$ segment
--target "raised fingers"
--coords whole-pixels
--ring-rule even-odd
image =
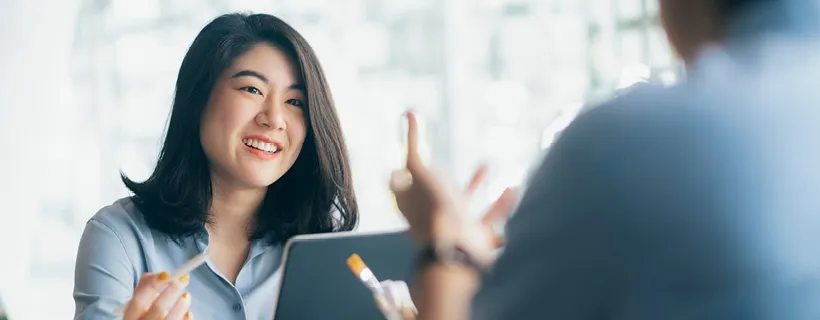
[[[475,172],[472,177],[465,190],[465,194],[468,196],[472,195],[478,187],[483,182],[486,177],[487,173],[487,165],[482,164]]]
[[[507,188],[496,201],[494,201],[487,212],[482,216],[481,221],[484,224],[490,224],[502,220],[506,220],[512,212],[518,198],[519,192],[518,188]]]

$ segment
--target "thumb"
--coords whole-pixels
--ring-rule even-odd
[[[412,186],[413,182],[413,175],[407,170],[396,170],[391,173],[390,182],[390,188],[393,193],[401,193],[408,190]]]

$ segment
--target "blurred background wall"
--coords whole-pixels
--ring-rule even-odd
[[[72,289],[74,255],[85,222],[102,206],[128,194],[118,178],[120,169],[134,179],[145,179],[152,171],[170,108],[176,74],[184,53],[198,31],[213,17],[233,10],[270,13],[283,18],[304,35],[317,52],[330,81],[351,153],[355,185],[363,215],[359,230],[382,230],[402,227],[404,223],[395,210],[386,187],[389,172],[402,164],[400,113],[411,107],[422,114],[427,152],[437,168],[450,171],[457,182],[464,183],[480,161],[491,164],[489,180],[476,199],[475,207],[486,205],[507,186],[522,183],[530,167],[584,104],[608,97],[615,90],[642,81],[670,84],[676,80],[678,68],[658,24],[654,0],[147,0],[0,0],[0,151],[0,295],[13,319],[64,319],[73,313]]]

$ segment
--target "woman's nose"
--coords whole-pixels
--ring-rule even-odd
[[[267,108],[257,116],[257,120],[258,124],[264,127],[269,128],[276,130],[284,130],[287,128],[287,124],[285,118],[284,110],[283,106],[272,106]]]

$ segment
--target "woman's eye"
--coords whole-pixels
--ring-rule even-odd
[[[248,87],[244,87],[240,89],[246,91],[248,91],[247,92],[258,95],[262,95],[261,91],[255,87],[249,86]]]
[[[294,106],[301,107],[303,107],[303,103],[301,100],[295,99],[290,99],[285,102]]]

